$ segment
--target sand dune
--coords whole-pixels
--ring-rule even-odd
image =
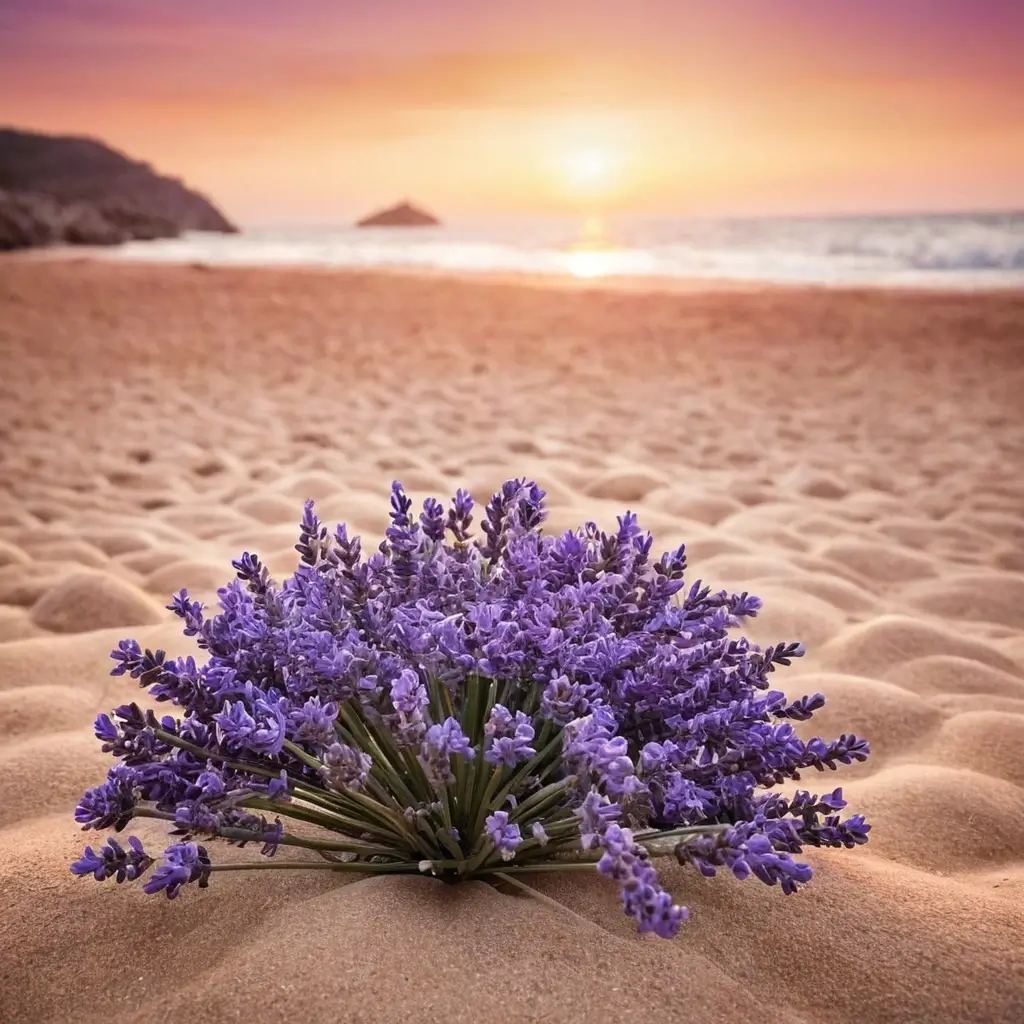
[[[983,1024],[1024,1019],[1024,420],[1024,298],[809,292],[648,295],[378,276],[0,261],[0,1018],[2,1022],[310,1021],[343,1022],[610,1021]],[[875,749],[869,762],[802,784],[845,787],[853,809],[871,817],[871,843],[855,852],[811,852],[817,879],[796,897],[730,878],[703,879],[666,861],[662,876],[692,916],[675,943],[638,938],[603,879],[543,876],[536,886],[565,905],[563,911],[474,882],[455,889],[431,880],[228,874],[174,902],[71,877],[67,866],[87,839],[71,818],[78,793],[101,778],[107,761],[90,733],[93,716],[138,693],[132,681],[109,678],[108,651],[125,635],[179,654],[192,649],[163,605],[183,585],[208,602],[242,550],[258,550],[277,574],[290,572],[302,499],[316,497],[321,515],[378,538],[386,523],[388,486],[398,476],[416,498],[468,486],[483,495],[510,475],[533,475],[550,493],[552,530],[634,509],[664,548],[689,540],[692,577],[761,594],[766,608],[747,632],[759,642],[804,639],[810,655],[774,678],[792,695],[821,690],[830,702],[802,732],[865,734]]]

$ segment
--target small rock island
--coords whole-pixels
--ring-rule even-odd
[[[405,200],[391,207],[376,212],[365,217],[357,222],[356,226],[360,228],[381,227],[425,227],[440,226],[440,220]]]
[[[189,189],[178,178],[163,176],[147,164],[132,159],[92,138],[72,136],[57,136],[0,128],[0,251],[22,249],[58,244],[115,245],[126,241],[176,237],[184,231],[234,232],[238,231],[206,197]]]

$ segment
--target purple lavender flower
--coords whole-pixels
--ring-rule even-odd
[[[136,837],[132,836],[128,838],[129,849],[125,850],[114,838],[108,838],[105,843],[95,850],[91,845],[86,847],[81,858],[71,865],[71,872],[77,875],[92,874],[96,880],[101,881],[114,876],[116,883],[135,880],[149,868],[154,861],[145,853],[142,842]]]
[[[491,563],[496,562],[512,539],[538,527],[545,517],[543,506],[544,493],[532,482],[524,480],[510,480],[505,483],[500,490],[494,493],[485,511],[485,518],[481,527],[488,539],[480,549],[482,555]]]
[[[349,576],[354,573],[359,564],[361,553],[361,539],[357,536],[349,538],[346,524],[338,524],[336,528],[331,549],[328,556],[331,563],[341,569],[343,573]]]
[[[787,706],[773,712],[776,717],[802,721],[808,720],[816,710],[820,709],[825,703],[825,696],[819,692],[798,699]]]
[[[159,725],[151,714],[144,713],[137,704],[132,703],[115,708],[110,714],[100,714],[94,722],[94,733],[101,742],[103,752],[111,752],[129,765],[148,763],[172,749],[154,733],[154,727]]]
[[[342,743],[334,742],[322,754],[323,766],[320,772],[329,788],[361,790],[365,786],[372,764],[371,756]]]
[[[222,711],[213,718],[217,728],[217,737],[219,742],[229,747],[239,748],[244,746],[246,741],[256,729],[256,722],[243,701],[232,702],[226,701]]]
[[[290,781],[286,770],[282,769],[276,777],[254,776],[240,779],[240,788],[252,793],[260,795],[273,802],[288,802],[292,798],[289,789]]]
[[[502,764],[509,768],[534,756],[537,752],[530,744],[535,735],[535,730],[529,717],[523,711],[517,711],[514,716],[502,705],[496,703],[484,728],[486,738],[484,760],[491,764]]]
[[[289,799],[288,780],[286,771],[282,770],[278,777],[270,779],[266,784],[266,792],[271,800]],[[250,783],[250,787],[255,788],[260,784],[257,783]]]
[[[415,574],[414,556],[420,546],[421,540],[421,526],[411,518],[412,503],[399,482],[394,481],[392,487],[390,516],[393,524],[386,530],[386,551],[391,557],[391,567],[395,576],[410,581]]]
[[[457,756],[467,759],[474,757],[475,751],[462,731],[460,722],[449,716],[443,723],[430,726],[425,735],[420,754],[420,760],[428,776],[438,785],[443,785],[452,779],[451,758]]]
[[[552,679],[544,688],[541,699],[541,714],[561,727],[590,710],[581,684],[571,681],[563,674]]]
[[[115,661],[115,667],[111,670],[110,675],[119,676],[128,673],[133,678],[138,678],[143,669],[143,656],[141,648],[136,640],[127,639],[119,642],[118,646],[111,654],[111,659]],[[187,601],[187,592],[184,597]]]
[[[582,848],[586,850],[596,846],[610,824],[616,822],[621,814],[621,807],[609,801],[607,797],[602,795],[592,788],[582,802],[573,812],[579,820],[579,831]]]
[[[484,726],[485,736],[492,739],[498,736],[506,736],[514,733],[516,722],[514,715],[502,704],[496,703],[491,710],[490,714]],[[524,720],[529,721],[524,714]]]
[[[396,711],[410,718],[415,716],[427,707],[429,701],[426,690],[417,673],[411,669],[404,669],[391,685],[391,699]]]
[[[221,712],[213,717],[219,742],[231,750],[247,750],[257,754],[270,756],[280,753],[286,736],[286,717],[281,703],[273,703],[258,698],[249,710],[242,701],[226,701]]]
[[[471,496],[465,490],[459,489],[451,503],[446,524],[447,530],[452,534],[456,545],[465,545],[469,539],[469,529],[473,519],[472,511],[474,507],[474,502]]]
[[[205,848],[192,842],[172,844],[164,852],[164,860],[153,872],[144,886],[144,890],[151,895],[164,890],[168,899],[174,899],[185,885],[195,882],[203,889],[209,884],[211,864]]]
[[[300,526],[300,541],[294,548],[299,552],[302,562],[313,567],[317,567],[326,559],[329,549],[327,530],[321,523],[314,511],[314,503],[311,499],[305,503]]]
[[[794,862],[788,852],[779,852],[770,837],[753,822],[746,822],[712,836],[703,836],[677,846],[676,854],[681,863],[693,863],[704,876],[715,876],[718,867],[728,867],[738,879],[745,879],[752,874],[768,885],[779,884],[784,893],[791,894],[802,884],[810,880],[813,872],[808,865]]]
[[[806,745],[805,766],[825,770],[825,768],[836,770],[836,762],[847,764],[857,761],[865,761],[869,753],[869,745],[855,736],[844,734],[831,743],[827,743],[819,738],[813,739]]]
[[[485,831],[504,861],[509,861],[515,857],[515,850],[521,844],[522,840],[519,824],[509,823],[509,814],[504,811],[497,811],[487,817],[485,823]]]
[[[439,543],[444,540],[446,529],[446,522],[444,508],[440,502],[433,498],[428,497],[424,502],[420,518],[420,525],[424,535],[431,541]]]
[[[828,771],[867,757],[868,745],[856,736],[804,739],[792,724],[810,719],[825,699],[817,693],[791,699],[769,685],[770,675],[804,653],[797,642],[760,647],[728,631],[760,610],[760,600],[688,579],[684,546],[655,557],[652,538],[627,511],[607,533],[592,521],[556,536],[543,535],[544,493],[530,480],[503,483],[483,510],[480,538],[472,538],[474,501],[460,490],[447,509],[431,497],[417,514],[400,483],[393,483],[386,540],[368,554],[343,525],[330,534],[307,501],[299,528],[300,567],[278,586],[256,554],[246,552],[232,563],[236,576],[218,593],[219,609],[209,612],[182,590],[169,604],[203,655],[174,658],[124,639],[112,653],[113,675],[130,677],[175,713],[160,715],[129,702],[96,719],[94,730],[104,750],[119,760],[104,783],[84,793],[74,814],[82,827],[121,830],[137,815],[161,817],[178,837],[144,887],[173,897],[191,881],[204,887],[217,867],[189,837],[196,834],[274,855],[280,845],[314,845],[328,871],[337,858],[356,857],[361,869],[487,878],[499,859],[557,867],[572,850],[619,883],[623,907],[641,930],[673,936],[685,914],[658,885],[644,836],[684,835],[675,856],[709,875],[720,868],[792,891],[810,878],[810,868],[794,859],[805,847],[852,848],[866,842],[870,827],[860,815],[846,816],[841,791],[785,797],[769,790],[807,770]],[[75,861],[75,873],[130,880],[150,866],[134,839],[126,849],[112,840]]]
[[[618,724],[610,708],[602,705],[585,717],[572,721],[564,731],[565,742],[563,751],[566,762],[582,775],[594,778],[603,792],[617,799],[628,797],[640,791],[642,785],[636,776],[633,762],[629,756],[629,743],[625,737],[611,735]]]
[[[272,857],[276,854],[280,843],[284,835],[284,827],[279,817],[274,823],[263,828],[260,835],[263,845],[260,852],[264,856]]]
[[[403,668],[391,684],[390,696],[392,705],[397,713],[397,719],[395,727],[396,738],[404,745],[415,745],[421,740],[427,728],[427,722],[424,714],[429,704],[429,699],[426,688],[416,670],[409,668]]]
[[[687,915],[686,909],[673,904],[671,897],[661,888],[647,851],[636,843],[630,830],[613,823],[608,825],[600,839],[600,845],[604,852],[597,866],[598,871],[620,884],[621,898],[625,912],[637,922],[638,932],[653,932],[663,938],[674,938]]]
[[[287,720],[290,731],[297,742],[308,743],[318,746],[325,746],[333,742],[335,738],[334,724],[338,714],[338,703],[331,701],[322,704],[319,696],[312,696],[301,707],[290,712]]]
[[[195,636],[201,633],[204,625],[204,618],[201,603],[191,601],[187,592],[184,588],[175,596],[167,607],[182,619],[185,624],[183,632],[185,636]]]
[[[125,766],[117,765],[110,769],[107,781],[101,785],[86,791],[80,799],[75,814],[75,820],[86,829],[112,828],[120,832],[131,819],[135,804],[134,793],[134,772]]]

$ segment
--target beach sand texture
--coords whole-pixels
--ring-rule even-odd
[[[658,295],[380,275],[130,266],[4,259],[0,277],[0,1022],[353,1022],[602,1021],[967,1024],[1024,1020],[1024,374],[1024,297],[807,291]],[[552,530],[634,509],[661,549],[688,542],[692,577],[761,595],[766,609],[746,632],[760,642],[803,639],[810,654],[772,678],[793,697],[821,689],[829,703],[809,724],[814,736],[853,731],[873,743],[870,761],[802,781],[817,792],[838,786],[874,826],[867,847],[809,854],[817,877],[798,895],[661,863],[662,879],[692,916],[674,943],[638,936],[603,878],[544,876],[535,881],[565,912],[476,883],[451,888],[431,879],[346,880],[321,873],[228,873],[174,901],[70,875],[68,863],[101,834],[80,832],[71,817],[80,791],[101,781],[109,762],[91,733],[93,716],[140,694],[133,681],[109,677],[108,651],[127,635],[177,654],[190,649],[164,604],[183,585],[208,602],[243,549],[259,552],[279,576],[293,569],[301,501],[316,497],[322,518],[380,537],[393,477],[419,499],[467,486],[483,500],[507,476],[533,476],[549,493]],[[217,846],[221,859],[252,854]],[[135,830],[156,842],[162,829]]]

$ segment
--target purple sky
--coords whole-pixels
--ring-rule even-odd
[[[556,177],[560,146],[603,150],[623,167],[604,200],[618,208],[727,212],[1024,206],[1024,0],[720,0],[714,3],[679,0],[130,0],[0,0],[0,122],[49,131],[92,134],[200,185],[244,221],[340,215],[401,191],[468,212],[555,210],[566,203]]]

